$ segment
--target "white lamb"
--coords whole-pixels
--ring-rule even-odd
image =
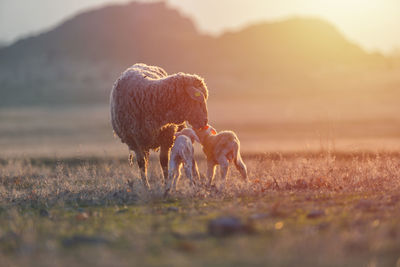
[[[185,128],[175,134],[176,139],[173,146],[171,150],[170,157],[168,175],[168,180],[165,193],[166,196],[171,189],[176,190],[177,183],[179,179],[182,166],[184,166],[185,174],[189,179],[192,186],[195,184],[193,178],[198,181],[200,177],[197,165],[194,159],[194,150],[193,145],[194,141],[200,142],[199,138],[193,130],[189,128]]]
[[[246,182],[248,181],[247,168],[242,159],[240,153],[240,143],[238,138],[234,132],[230,131],[222,131],[218,133],[216,131],[212,126],[207,125],[201,129],[195,131],[197,134],[203,147],[203,150],[207,158],[207,177],[209,181],[209,185],[211,186],[215,173],[215,169],[216,165],[220,165],[221,177],[223,182],[220,190],[224,190],[226,183],[226,178],[229,162],[233,162],[235,166],[240,173],[242,177]]]

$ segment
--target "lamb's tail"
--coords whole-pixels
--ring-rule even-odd
[[[240,150],[240,146],[237,142],[236,150],[235,148],[233,152],[234,154],[234,161],[233,159],[234,164],[239,172],[240,172],[243,179],[247,181],[248,180],[247,169],[247,168],[241,157]]]

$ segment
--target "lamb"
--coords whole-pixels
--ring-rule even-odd
[[[169,153],[174,140],[174,135],[178,126],[188,121],[195,128],[204,127],[208,122],[208,114],[206,101],[208,97],[208,90],[203,79],[199,76],[182,73],[168,75],[163,68],[139,63],[128,68],[115,82],[111,92],[110,99],[111,123],[115,134],[120,138],[121,142],[127,144],[128,148],[135,153],[144,186],[150,190],[147,175],[147,167],[150,150],[160,150],[160,162],[165,182],[168,176],[168,167]]]
[[[208,125],[203,128],[195,131],[199,137],[200,141],[203,146],[203,150],[207,159],[207,176],[209,185],[211,186],[215,175],[215,169],[216,165],[220,165],[221,177],[223,181],[220,191],[224,189],[226,184],[226,178],[229,162],[233,161],[236,168],[240,173],[243,179],[248,182],[247,168],[242,159],[240,153],[240,143],[238,138],[234,132],[230,131],[222,131],[217,134],[216,130],[211,126]]]
[[[184,166],[185,174],[189,179],[192,186],[194,185],[193,177],[198,181],[200,177],[196,161],[194,159],[194,152],[193,143],[196,141],[200,143],[200,141],[194,130],[189,128],[185,128],[175,134],[176,137],[175,142],[171,150],[169,165],[169,175],[165,193],[166,196],[171,189],[176,190],[176,186],[179,179],[182,165]]]

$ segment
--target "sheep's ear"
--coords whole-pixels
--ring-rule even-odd
[[[202,92],[196,88],[192,86],[187,86],[189,87],[185,87],[186,92],[188,93],[191,98],[199,102],[203,102],[205,98]]]
[[[215,130],[214,129],[210,129],[212,130],[210,131],[212,135],[216,135],[217,134]]]

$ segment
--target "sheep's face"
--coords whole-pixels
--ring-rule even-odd
[[[208,121],[208,113],[207,108],[206,99],[204,95],[200,90],[195,87],[191,86],[190,86],[186,88],[187,95],[188,94],[189,95],[188,102],[190,108],[187,113],[187,117],[186,119],[195,129],[199,129],[207,125]]]

